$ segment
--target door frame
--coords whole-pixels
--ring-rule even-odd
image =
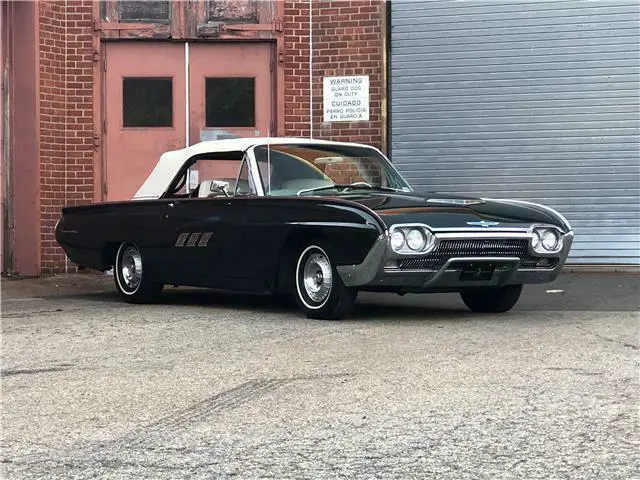
[[[106,60],[106,44],[117,43],[133,43],[137,40],[127,39],[120,40],[110,39],[101,39],[95,35],[94,40],[95,53],[94,78],[99,79],[94,84],[94,104],[95,108],[94,125],[94,145],[95,149],[94,168],[94,200],[100,202],[104,202],[107,195],[107,155],[106,128],[107,124],[106,111],[106,68],[108,68]],[[269,123],[270,136],[278,137],[284,134],[284,115],[280,114],[284,111],[284,63],[279,59],[284,41],[280,35],[277,39],[260,40],[259,43],[269,45],[270,52],[269,56],[271,88],[271,109]],[[256,40],[217,41],[213,40],[197,41],[184,40],[177,41],[157,40],[156,43],[182,43],[186,56],[190,45],[195,43],[202,44],[221,45],[239,43],[256,44]],[[189,111],[190,90],[187,65],[185,64],[184,72],[186,85],[185,84],[187,117],[184,127],[186,129],[185,136],[188,144],[198,143],[199,139],[191,139],[189,133],[190,124]],[[94,16],[99,20],[99,10],[94,8]]]

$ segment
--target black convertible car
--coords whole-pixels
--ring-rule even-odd
[[[152,302],[167,284],[292,295],[308,318],[337,319],[347,317],[360,290],[403,293],[459,292],[465,304],[475,312],[504,312],[516,305],[524,284],[551,282],[558,276],[571,247],[574,233],[563,215],[548,207],[518,200],[495,200],[431,193],[419,196],[378,149],[361,144],[292,138],[240,138],[204,142],[164,154],[132,200],[65,207],[55,230],[56,239],[73,263],[105,272],[113,268],[116,289],[128,302]]]

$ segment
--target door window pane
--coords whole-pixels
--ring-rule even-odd
[[[238,180],[236,186],[236,195],[250,195],[256,193],[254,184],[250,175],[249,174],[248,162],[245,157],[240,172],[238,176]]]
[[[173,114],[172,87],[172,78],[127,77],[123,79],[123,127],[172,127]]]
[[[207,8],[209,21],[218,22],[247,23],[258,23],[258,0],[207,0],[208,7]]]
[[[250,127],[255,126],[255,78],[205,78],[206,127]]]
[[[148,0],[144,1],[134,0],[119,0],[120,22],[147,23],[161,23],[165,24],[169,23],[170,17],[170,2],[167,0]]]

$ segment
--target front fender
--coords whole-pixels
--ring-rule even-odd
[[[530,209],[537,212],[543,213],[552,217],[555,225],[562,229],[565,234],[573,230],[569,222],[561,213],[554,209],[545,205],[528,201],[513,199],[486,199],[494,202],[498,202]]]

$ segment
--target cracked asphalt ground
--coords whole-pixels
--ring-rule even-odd
[[[118,302],[109,277],[82,275],[35,280],[2,280],[2,479],[166,479],[288,478],[585,479],[638,479],[639,347],[638,274],[563,274],[554,284],[526,287],[519,306],[504,316],[469,314],[456,295],[406,296],[363,294],[351,320],[339,322],[312,321],[266,297],[221,294],[202,290],[170,289],[160,305],[132,306]]]

